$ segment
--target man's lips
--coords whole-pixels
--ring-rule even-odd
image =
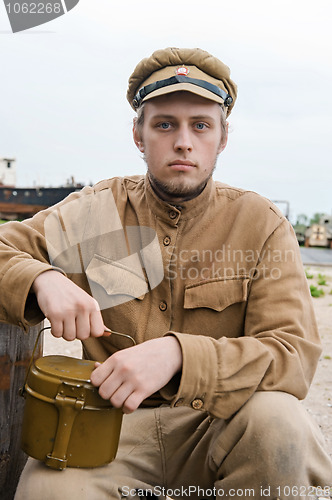
[[[175,160],[170,163],[169,162],[169,167],[173,170],[186,172],[192,170],[194,167],[195,169],[195,164],[189,160]]]

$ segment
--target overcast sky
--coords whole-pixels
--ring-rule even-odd
[[[61,185],[71,176],[83,183],[93,183],[111,176],[144,173],[146,167],[131,139],[131,126],[134,114],[126,100],[127,80],[137,62],[157,49],[169,46],[200,47],[217,56],[231,68],[231,76],[238,86],[238,99],[229,120],[231,131],[227,148],[220,157],[214,178],[232,185],[256,191],[273,200],[289,200],[292,220],[300,213],[332,212],[332,2],[328,0],[234,0],[227,2],[220,0],[117,1],[111,0],[80,0],[79,4],[67,14],[46,24],[12,35],[4,4],[0,3],[0,50],[1,72],[0,157],[16,157],[18,185]]]

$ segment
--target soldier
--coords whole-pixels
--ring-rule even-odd
[[[256,194],[213,181],[212,176],[218,156],[226,146],[229,115],[235,103],[237,92],[228,67],[204,50],[170,48],[156,51],[138,64],[129,80],[128,99],[138,116],[134,118],[133,138],[147,165],[147,175],[109,179],[73,194],[59,204],[22,223],[14,222],[1,227],[1,319],[26,328],[48,317],[54,336],[70,340],[77,338],[83,341],[85,357],[100,360],[90,378],[102,396],[125,413],[117,457],[109,466],[92,469],[67,469],[61,473],[46,468],[44,464],[30,458],[22,475],[16,499],[113,499],[140,496],[144,490],[159,496],[239,498],[244,496],[274,498],[309,498],[315,486],[324,487],[332,483],[332,468],[320,433],[298,401],[306,396],[321,350],[310,297],[299,254],[298,245],[290,224],[271,202]],[[132,335],[138,344],[127,349],[111,336],[104,337],[105,327]]]

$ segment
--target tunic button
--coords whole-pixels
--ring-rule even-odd
[[[192,409],[198,410],[202,408],[203,406],[203,401],[200,399],[196,399],[192,401],[191,406],[194,408]]]
[[[171,238],[169,236],[165,236],[167,237],[164,237],[163,242],[164,246],[166,246],[170,245],[171,241]]]
[[[176,211],[172,210],[169,212],[169,215],[170,219],[174,220],[177,216],[178,215]]]
[[[183,398],[179,398],[174,404],[175,407],[176,405],[176,407],[181,405],[184,401],[184,400]]]
[[[167,307],[167,303],[165,301],[161,301],[159,305],[159,309],[162,311],[166,311]]]

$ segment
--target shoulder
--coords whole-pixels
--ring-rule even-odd
[[[115,177],[108,179],[103,180],[97,183],[91,188],[94,193],[97,193],[106,189],[111,189],[114,193],[124,191],[129,191],[142,188],[144,184],[144,180],[145,176],[143,175],[133,175],[135,176]]]
[[[269,199],[253,191],[235,187],[216,181],[215,180],[216,194],[217,199],[222,200],[226,200],[238,210],[249,210],[249,213],[254,214],[269,215],[273,218],[281,220],[280,222],[286,219],[284,215],[276,205]]]
[[[240,231],[243,238],[246,235],[253,238],[261,238],[266,239],[279,228],[283,228],[287,233],[292,232],[290,223],[277,206],[270,200],[253,191],[243,189],[227,185],[220,182],[215,182],[216,190],[216,206],[219,213],[224,220],[227,219],[228,223],[232,228]]]

